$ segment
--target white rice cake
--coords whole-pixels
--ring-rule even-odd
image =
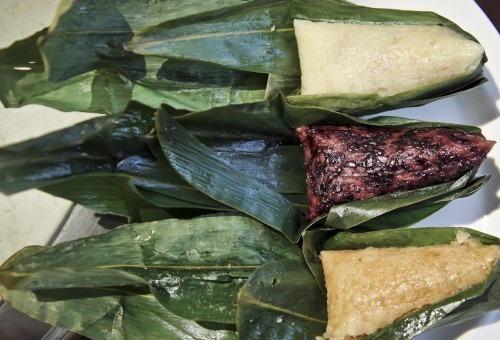
[[[325,337],[334,340],[350,340],[369,335],[380,329],[393,323],[399,318],[415,311],[425,306],[433,304],[456,294],[484,281],[500,257],[500,247],[495,245],[490,246],[463,244],[465,245],[441,245],[421,247],[393,248],[368,248],[360,250],[322,251],[321,256],[325,275],[328,301],[328,323]]]
[[[432,25],[386,25],[313,22],[305,20],[295,20],[294,24],[299,53],[302,81],[301,95],[328,94],[377,94],[381,96],[388,96],[474,72],[480,64],[485,49],[479,44],[466,38],[447,27]]]

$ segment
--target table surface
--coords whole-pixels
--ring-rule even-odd
[[[481,7],[484,12],[492,22],[498,31],[500,31],[500,1],[496,0],[476,0],[476,3]]]

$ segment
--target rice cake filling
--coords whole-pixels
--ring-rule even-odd
[[[299,53],[302,81],[301,93],[305,95],[326,94],[377,94],[381,96],[388,96],[472,73],[478,68],[484,53],[484,48],[479,44],[446,27],[434,25],[385,25],[314,22],[303,20],[295,20],[294,24]]]
[[[416,129],[372,128],[360,126],[303,126],[296,129],[304,151],[304,158],[306,166],[306,181],[308,205],[306,220],[310,221],[329,212],[332,206],[358,200],[371,198],[392,192],[409,190],[454,180],[481,164],[495,143],[480,136],[449,128],[420,128]]]
[[[392,248],[369,248],[357,250],[323,251],[321,255],[325,275],[328,303],[328,323],[325,337],[334,340],[347,340],[361,338],[393,323],[399,318],[428,305],[441,301],[484,281],[500,257],[500,247],[495,245],[488,246],[469,243],[461,245],[440,245],[420,247]]]

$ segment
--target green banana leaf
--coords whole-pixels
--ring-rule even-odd
[[[171,312],[161,304],[150,294],[135,294],[117,289],[86,289],[47,291],[39,291],[35,293],[31,291],[10,291],[5,294],[5,298],[14,301],[13,306],[22,311],[34,306],[29,312],[31,316],[68,329],[94,340],[122,339],[131,340],[143,340],[145,334],[154,339],[227,340],[238,340],[235,331],[223,330],[213,330],[202,327],[194,321],[182,318]]]
[[[280,194],[257,181],[247,176],[222,160],[206,146],[201,143],[163,110],[158,110],[156,116],[158,138],[166,156],[172,166],[182,178],[201,191],[216,200],[247,214],[268,225],[272,228],[283,233],[291,242],[297,242],[305,226],[304,221],[298,209]]]
[[[196,190],[178,176],[165,160],[163,162],[155,160],[148,148],[148,134],[154,127],[153,109],[132,102],[125,114],[111,117],[99,117],[76,125],[67,129],[49,134],[44,137],[4,148],[0,153],[0,173],[2,192],[11,193],[35,187],[57,196],[67,198],[99,212],[131,217],[135,221],[144,221],[143,214],[144,209],[164,211],[168,208],[190,208],[206,210],[224,210],[225,207]],[[163,197],[161,204],[151,199],[155,191],[160,192]]]
[[[386,228],[390,226],[401,227],[406,227],[414,224],[422,218],[428,216],[424,211],[431,209],[431,213],[457,198],[470,196],[488,182],[490,176],[484,176],[471,182],[476,170],[472,170],[455,181],[435,185],[404,192],[396,192],[366,200],[353,201],[345,205],[337,205],[332,207],[329,212],[324,223],[327,226],[339,229],[348,229],[357,226],[367,229],[375,228],[373,229]],[[376,218],[382,216],[381,220]],[[378,224],[382,222],[387,224]]]
[[[73,283],[78,275],[85,279],[92,278],[98,281],[90,281],[94,287],[77,288],[86,285],[76,281],[75,288],[71,288],[70,280],[66,281],[68,287],[64,289],[37,289],[36,291],[27,289],[13,290],[9,289],[0,282],[0,296],[21,311],[25,312],[30,316],[58,326],[66,328],[96,340],[101,339],[143,339],[145,331],[152,337],[158,338],[210,340],[220,339],[237,340],[235,332],[220,330],[210,330],[202,327],[196,322],[182,318],[171,312],[146,290],[140,287],[124,286],[95,287],[96,283],[107,283],[102,271],[95,277],[83,275],[70,269],[68,270],[74,274]],[[17,262],[28,261],[39,253],[48,250],[43,247],[26,247],[8,260],[1,268],[2,273],[8,267],[15,266]],[[142,279],[131,274],[125,281],[119,277],[127,274],[122,272],[110,270],[109,281],[124,283],[129,282],[141,283]],[[60,273],[56,273],[55,284],[60,287],[60,281],[56,280]],[[124,247],[120,252],[125,255]]]
[[[153,3],[135,0],[122,1],[118,0],[91,3],[85,0],[63,0],[60,5],[48,33],[41,42],[40,50],[43,56],[52,81],[58,81],[99,68],[113,64],[122,69],[130,79],[135,80],[146,73],[144,57],[124,50],[123,44],[131,40],[136,33],[149,27],[158,25],[167,20],[189,20],[193,16],[199,15],[214,10],[234,7],[245,2],[241,0],[206,1],[198,0],[160,0]],[[79,58],[75,58],[74,51],[78,51]]]
[[[436,100],[447,98],[460,92],[466,91],[476,87],[488,81],[483,74],[481,69],[477,69],[474,73],[454,78],[431,85],[389,96],[381,96],[373,94],[367,95],[354,94],[346,95],[292,95],[287,97],[288,101],[295,106],[319,108],[324,108],[356,116],[374,114],[401,108],[422,106]]]
[[[177,108],[192,111],[205,110],[212,107],[225,106],[234,103],[256,102],[264,99],[267,79],[266,75],[213,66],[197,62],[190,62],[154,57],[133,56],[124,52],[119,41],[119,34],[112,30],[108,35],[97,32],[101,30],[110,30],[109,21],[120,22],[116,18],[121,16],[114,7],[123,6],[130,20],[137,21],[137,13],[133,8],[134,2],[103,2],[93,7],[82,1],[66,1],[61,4],[58,16],[50,30],[45,29],[0,51],[0,99],[5,107],[18,107],[30,104],[41,104],[65,111],[83,111],[115,114],[123,111],[129,101],[134,100],[153,107],[166,103]],[[77,46],[73,50],[66,46]],[[151,10],[142,4],[144,10]],[[88,17],[83,21],[77,18]],[[169,5],[162,0],[164,6]]]
[[[228,105],[232,103],[254,102],[263,100],[267,77],[263,75],[217,67],[197,62],[185,62],[164,58],[140,56],[123,50],[123,44],[132,39],[135,33],[162,20],[173,19],[180,20],[216,7],[221,8],[234,6],[242,2],[236,0],[212,2],[202,1],[157,1],[153,4],[135,0],[125,1],[107,1],[89,4],[87,0],[62,1],[52,27],[40,43],[40,50],[44,58],[49,79],[56,82],[99,68],[114,68],[119,70],[119,75],[127,80],[126,84],[131,91],[129,100],[136,100],[153,107],[166,103],[177,108],[193,111],[205,110],[211,107]]]
[[[138,104],[131,104],[123,115],[112,117],[101,117],[77,125],[69,129],[53,133],[39,139],[4,148],[0,153],[0,176],[2,180],[2,190],[8,194],[35,187],[55,195],[64,197],[103,213],[111,213],[130,217],[134,221],[143,221],[143,210],[174,208],[223,211],[234,210],[201,193],[186,182],[172,169],[160,150],[160,159],[155,159],[149,148],[153,137],[146,135],[154,128],[152,110]],[[244,169],[247,174],[254,173],[285,193],[304,193],[304,183],[302,180],[284,182],[285,174],[292,178],[302,178],[302,153],[300,149],[271,142],[265,145],[265,141],[239,145],[233,138],[240,137],[245,128],[241,121],[236,121],[232,135],[227,137],[228,146],[217,144],[213,146],[219,156]],[[263,139],[266,133],[284,135],[289,139],[294,138],[292,133],[278,117],[276,112],[269,111],[269,118],[256,119],[256,125],[266,122],[266,128],[259,132]],[[199,119],[186,116],[183,122],[194,130]],[[212,128],[217,131],[224,120],[214,115]],[[293,158],[297,168],[294,172],[287,164],[288,157]],[[279,169],[272,177],[264,178],[267,169]],[[269,127],[273,119],[277,122],[274,132]],[[235,149],[246,150],[238,159]],[[266,160],[262,155],[269,155]],[[207,135],[215,134],[208,131]]]
[[[125,49],[140,55],[154,55],[169,58],[204,61],[231,68],[260,73],[272,73],[299,76],[300,72],[297,50],[293,27],[293,19],[290,14],[291,4],[289,0],[254,0],[236,7],[217,9],[196,16],[166,21],[159,25],[144,30],[138,34],[129,42],[125,44]]]
[[[474,126],[435,121],[425,121],[403,117],[385,116],[378,116],[367,119],[360,118],[355,116],[330,110],[324,108],[295,106],[289,102],[288,98],[281,96],[281,100],[283,104],[283,115],[288,125],[293,128],[297,128],[301,126],[324,125],[360,125],[370,127],[414,128],[437,127],[448,127],[460,130],[467,133],[481,134],[481,129]]]
[[[354,115],[362,115],[411,106],[418,106],[478,86],[486,80],[481,71],[487,56],[476,70],[470,74],[389,97],[381,97],[374,95],[336,95],[300,96],[300,70],[293,24],[295,18],[317,21],[351,22],[385,24],[428,24],[446,26],[469,39],[475,39],[449,20],[430,12],[407,11],[369,8],[338,0],[266,0],[184,1],[157,0],[152,4],[136,0],[89,3],[83,0],[65,0],[61,4],[51,27],[0,51],[0,68],[2,75],[0,85],[0,98],[6,107],[17,107],[33,103],[50,106],[65,111],[71,110],[110,113],[117,113],[123,110],[128,101],[135,100],[152,107],[158,107],[164,103],[179,109],[197,111],[233,104],[264,101],[281,92],[286,95],[291,104],[304,107],[322,107]]]
[[[437,195],[427,200],[422,200],[415,204],[404,206],[405,202],[412,201],[402,195],[401,207],[395,207],[391,210],[390,208],[376,218],[374,213],[371,219],[365,217],[363,222],[359,224],[354,223],[350,225],[359,229],[368,230],[391,229],[404,227],[408,227],[443,208],[454,200],[471,196],[483,187],[490,180],[491,176],[487,175],[473,180],[463,187],[455,190],[451,190],[442,195]],[[334,214],[328,215],[332,220],[330,225],[338,225],[333,223],[340,215],[334,216],[339,212],[334,209]],[[416,196],[422,194],[421,192],[416,192]],[[469,175],[465,175],[461,180],[465,179]],[[435,195],[439,189],[437,186]]]
[[[132,86],[131,82],[118,72],[108,69],[93,70],[58,82],[54,82],[49,80],[40,54],[37,47],[37,43],[47,32],[47,28],[25,39],[17,42],[7,48],[0,50],[0,71],[2,76],[0,83],[0,99],[5,107],[15,108],[30,104],[36,104],[48,106],[63,111],[78,111],[108,113],[114,113],[121,112],[132,98],[134,93],[142,93],[144,89],[138,85]],[[141,99],[145,102],[156,103],[147,96],[141,95]]]
[[[144,221],[151,221],[173,217],[193,217],[199,215],[201,210],[205,213],[213,209],[212,207],[180,199],[164,194],[157,198],[157,194],[134,185],[134,178],[125,175],[117,174],[91,173],[78,176],[73,176],[42,187],[39,189],[54,196],[65,198],[100,213],[117,215],[127,217],[130,222]],[[216,211],[226,211],[223,207]]]
[[[322,250],[363,249],[367,247],[402,247],[447,244],[457,240],[457,235],[465,235],[486,245],[500,245],[500,240],[493,236],[472,229],[457,227],[439,227],[437,228],[416,228],[374,231],[362,233],[356,232],[333,232],[329,230],[323,230],[307,231],[304,236],[303,249],[304,257],[316,280],[320,289],[326,294],[324,276],[319,253]],[[378,331],[364,338],[371,340],[396,339],[400,340],[409,339],[426,330],[454,324],[478,317],[489,312],[500,308],[500,300],[499,296],[500,288],[500,267],[498,263],[486,280],[482,283],[433,305],[424,308],[400,319],[393,324]]]
[[[433,12],[425,11],[415,11],[381,8],[375,8],[360,6],[344,0],[292,0],[293,4],[292,11],[293,18],[312,21],[335,22],[367,23],[388,24],[395,24],[418,25],[420,24],[445,26],[470,39],[476,40],[473,36],[463,30],[457,25],[451,21]]]
[[[269,263],[262,266],[251,276],[238,294],[237,327],[239,339],[255,340],[262,339],[299,340],[314,339],[318,336],[323,334],[327,324],[326,299],[319,288],[303,261],[293,261],[289,260]]]
[[[300,249],[255,220],[238,216],[221,215],[191,220],[171,220],[122,227],[101,235],[69,242],[52,247],[28,247],[13,256],[0,267],[0,293],[4,299],[22,311],[47,322],[71,329],[94,339],[153,337],[176,339],[236,339],[229,323],[210,323],[211,330],[201,327],[205,323],[187,320],[195,308],[196,318],[203,314],[214,315],[203,307],[231,310],[236,320],[239,339],[309,339],[322,334],[326,326],[326,299],[317,282],[301,259]],[[460,322],[499,308],[498,289],[498,265],[485,282],[445,300],[420,310],[369,336],[368,339],[408,339],[427,329]],[[435,228],[387,230],[367,233],[337,232],[319,230],[306,232],[303,247],[306,259],[318,262],[317,251],[321,249],[360,249],[370,246],[380,247],[395,246],[418,246],[449,243],[465,233],[484,244],[500,244],[496,237],[465,228]],[[232,274],[235,281],[241,280],[236,306],[226,297],[227,287],[221,288],[219,297],[210,284],[225,285]],[[208,297],[202,293],[205,288],[211,298],[224,298],[217,307],[198,299]],[[228,249],[220,246],[221,238],[227,241]],[[208,275],[202,268],[211,267],[212,273]],[[114,256],[100,256],[103,251]]]
[[[396,117],[382,117],[366,120],[321,109],[306,110],[285,104],[284,109],[276,98],[268,102],[245,104],[186,114],[166,106],[157,112],[158,122],[154,121],[153,109],[133,102],[123,114],[111,117],[100,117],[39,138],[0,149],[0,189],[8,194],[32,188],[38,188],[52,194],[66,198],[103,213],[110,213],[129,217],[131,221],[139,222],[162,216],[192,217],[215,211],[240,211],[254,216],[284,233],[292,240],[296,241],[306,226],[302,217],[306,209],[305,171],[302,148],[290,127],[308,124],[358,125],[395,127],[451,127],[480,135],[480,129],[470,126],[421,121]],[[454,181],[409,191],[390,194],[376,198],[334,206],[328,214],[308,226],[315,228],[324,224],[330,227],[347,229],[356,226],[368,229],[406,227],[430,215],[455,199],[468,196],[479,190],[488,181],[489,175],[474,179],[475,170]],[[286,205],[289,214],[283,214]],[[245,199],[251,194],[254,199]]]
[[[52,291],[54,300],[75,300],[78,296],[71,295],[79,292],[91,295],[96,292],[111,298],[121,291],[125,295],[147,295],[169,311],[184,319],[230,324],[236,323],[236,300],[238,291],[253,272],[263,264],[284,259],[297,260],[302,257],[300,248],[253,219],[234,215],[215,215],[191,220],[170,219],[162,221],[130,225],[118,228],[105,234],[64,243],[50,247],[31,247],[10,258],[0,269],[0,291],[4,300],[31,316],[40,317],[30,311],[44,308],[32,302],[24,307],[18,297]],[[88,307],[99,310],[99,305]],[[65,324],[57,324],[62,327],[71,328]]]

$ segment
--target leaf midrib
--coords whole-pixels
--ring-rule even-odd
[[[221,38],[233,36],[253,35],[258,34],[278,33],[289,32],[293,32],[295,28],[290,28],[274,29],[268,28],[270,29],[265,29],[249,31],[235,31],[214,33],[210,33],[194,35],[179,36],[168,38],[149,38],[139,37],[136,41],[132,41],[124,45],[126,50],[128,49],[127,47],[139,45],[154,45],[166,43],[189,41],[195,40],[215,38]]]
[[[318,319],[299,313],[283,308],[270,304],[263,302],[255,298],[243,289],[239,298],[240,300],[244,298],[246,304],[252,304],[261,308],[279,312],[290,315],[294,317],[301,318],[308,321],[324,324],[326,325],[328,321]]]

